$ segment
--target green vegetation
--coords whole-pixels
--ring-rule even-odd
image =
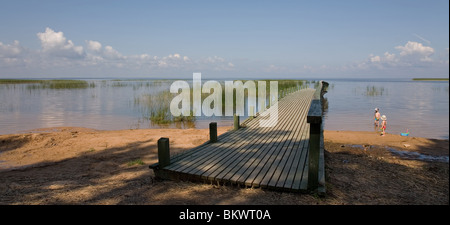
[[[145,163],[140,159],[136,159],[134,160],[130,161],[126,164],[129,166],[138,165],[144,165]]]
[[[40,83],[44,80],[36,80],[20,79],[0,79],[0,84],[18,84],[35,83]]]
[[[164,85],[170,82],[166,80],[121,80],[115,79],[109,81],[103,80],[102,83],[103,86],[120,87],[132,87],[134,91],[144,87],[146,88],[157,87],[165,86]]]
[[[301,89],[306,88],[309,83],[309,81],[299,80],[275,80],[278,81],[278,89],[279,95],[280,97],[284,97],[286,94],[286,93],[295,91]],[[265,91],[268,92],[269,90]]]
[[[32,84],[27,87],[29,89],[80,89],[91,88],[95,87],[95,83],[88,83],[87,81],[81,80],[45,80],[37,84]]]
[[[165,79],[157,80],[121,79],[94,81],[56,79],[52,80],[18,79],[0,79],[0,85],[3,84],[7,87],[14,88],[18,85],[29,90],[52,89],[76,89],[95,88],[97,84],[100,87],[123,88],[127,87],[136,90],[142,88],[152,91],[134,96],[134,105],[141,115],[140,120],[148,121],[154,124],[164,125],[168,124],[185,125],[192,125],[197,120],[191,107],[190,116],[180,116],[176,117],[171,114],[170,109],[170,103],[177,94],[170,93],[167,87],[171,84],[173,80]],[[267,107],[269,102],[270,88],[270,83],[266,81],[278,81],[278,98],[281,98],[292,92],[306,87],[310,84],[317,84],[313,81],[297,80],[261,80],[266,82],[266,91]],[[225,114],[225,94],[222,94],[222,106],[223,114]],[[201,93],[201,102],[211,94],[205,93]],[[254,80],[256,87],[256,93],[258,93],[258,80]],[[223,81],[219,81],[222,86],[222,91],[226,90]],[[246,88],[243,93],[246,99],[248,96],[248,92]],[[233,96],[233,101],[236,105],[236,94],[234,91]],[[191,85],[191,105],[193,97],[192,84]],[[248,80],[240,80],[244,83]],[[95,97],[95,93],[90,96]],[[258,110],[256,106],[255,111]]]
[[[0,79],[0,84],[8,84],[6,85],[13,84],[28,84],[27,88],[30,89],[76,89],[91,88],[95,87],[95,83],[88,83],[87,81],[81,80],[41,80],[21,79]]]
[[[134,97],[134,105],[138,107],[139,110],[142,114],[144,120],[149,120],[155,124],[167,124],[175,122],[195,122],[195,118],[191,110],[190,116],[181,116],[175,117],[171,114],[170,109],[170,103],[176,95],[167,90],[154,94],[146,94],[139,97]]]
[[[367,85],[365,95],[368,96],[383,96],[385,89],[384,91],[384,87],[368,86]]]
[[[411,80],[418,81],[449,81],[449,78],[414,78]]]
[[[187,124],[195,122],[196,118],[192,109],[189,116],[182,116],[174,117],[170,111],[170,103],[177,94],[172,93],[168,90],[164,91],[161,91],[155,94],[145,94],[134,98],[134,105],[142,115],[142,119],[152,121],[150,123],[162,125],[176,123],[176,124],[187,123]],[[276,80],[278,83],[278,97],[281,98],[292,92],[306,87],[310,82],[302,80]],[[270,83],[266,82],[266,99],[268,100],[270,93]],[[225,94],[222,94],[222,113],[225,114]],[[202,101],[211,94],[205,93],[201,93],[201,101]],[[168,81],[153,81],[151,85],[162,84],[159,82],[166,82]],[[116,83],[121,81],[114,81],[112,85],[116,87],[123,86]],[[233,104],[236,105],[236,93],[234,92]],[[191,103],[192,105],[193,94],[192,85],[191,88]],[[248,92],[246,88],[244,91],[245,99],[248,95]],[[224,83],[220,82],[222,86],[222,91],[225,91]],[[257,80],[255,80],[256,89],[258,89]],[[246,79],[241,81],[245,83]],[[319,82],[312,82],[315,84]],[[268,80],[261,80],[264,81],[270,81]],[[256,90],[257,94],[258,90]]]

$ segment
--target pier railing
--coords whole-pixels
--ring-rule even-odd
[[[320,188],[324,188],[324,162],[319,160],[323,158],[324,141],[323,136],[323,123],[322,119],[323,113],[323,96],[326,92],[327,88],[329,84],[324,81],[320,81],[318,86],[313,96],[310,107],[307,117],[307,121],[310,125],[310,130],[309,149],[308,156],[309,154],[308,169],[308,189],[315,190]]]

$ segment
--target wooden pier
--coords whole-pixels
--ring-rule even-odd
[[[214,130],[211,131],[213,140],[194,148],[167,159],[159,159],[161,163],[157,163],[149,166],[154,170],[156,176],[165,179],[198,181],[216,184],[233,184],[245,187],[257,187],[287,191],[317,191],[321,194],[325,192],[324,158],[323,149],[323,132],[321,99],[324,93],[323,88],[327,82],[321,82],[318,89],[305,89],[293,92],[285,96],[267,110],[278,110],[278,118],[271,118],[259,114],[244,121],[239,129],[226,132],[218,137],[214,137]],[[279,120],[274,127],[260,127],[260,120],[275,120]],[[162,152],[169,151],[168,147],[162,147]],[[213,123],[211,127],[217,127]]]

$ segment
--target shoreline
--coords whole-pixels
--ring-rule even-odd
[[[82,127],[50,127],[28,130],[21,133],[0,135],[0,143],[4,144],[0,148],[0,171],[6,169],[17,169],[29,167],[36,165],[46,164],[94,151],[126,146],[135,141],[145,146],[156,145],[157,140],[162,137],[169,137],[171,145],[171,154],[175,154],[198,146],[209,140],[209,129],[205,128],[201,129],[193,128],[182,129],[172,128],[133,129],[119,130],[100,130]],[[448,148],[449,144],[449,139],[440,139],[420,137],[412,137],[386,133],[386,136],[380,136],[378,132],[366,131],[352,131],[324,130],[324,142],[338,145],[342,148],[347,147],[366,150],[373,147],[383,147],[395,154],[404,156],[408,158],[408,152],[421,155],[433,157],[447,157],[446,162],[448,163],[449,152]],[[230,126],[218,127],[218,136],[234,128]],[[44,149],[54,149],[50,154]]]
[[[146,131],[155,130],[206,130],[209,128],[166,128],[162,127],[158,128],[148,128],[116,129],[106,130],[83,127],[62,126],[60,127],[52,127],[38,128],[20,131],[13,133],[9,133],[1,134],[0,132],[0,137],[7,135],[21,135],[37,133],[49,133],[53,132],[74,131],[80,131],[101,132],[116,131],[116,132],[120,131],[137,130],[148,130]],[[354,130],[339,130],[325,129],[324,132],[339,132],[362,133],[370,133],[375,135],[380,132],[362,130],[358,131]],[[445,141],[449,141],[450,138],[439,138],[416,136],[407,136],[404,138],[412,138],[410,139],[416,138],[434,140]],[[219,125],[216,127],[221,128],[232,129],[232,126],[224,125]],[[387,135],[390,136],[404,137],[399,134],[395,134],[386,132]]]
[[[383,138],[374,132],[334,131],[324,130],[327,196],[323,198],[317,198],[310,194],[288,193],[259,189],[185,182],[156,180],[152,171],[147,167],[157,161],[157,140],[161,137],[168,137],[170,141],[170,151],[175,154],[190,149],[203,143],[209,139],[209,129],[152,129],[118,130],[107,131],[76,127],[38,128],[33,133],[0,135],[0,204],[167,204],[261,204],[265,205],[278,204],[321,204],[325,205],[358,204],[448,204],[449,169],[448,164],[449,147],[448,140],[431,139],[387,134]],[[388,148],[413,153],[412,156],[395,154]],[[433,158],[419,158],[417,154],[435,157],[444,157],[447,161],[442,162]],[[218,127],[218,135],[225,133],[232,127]]]

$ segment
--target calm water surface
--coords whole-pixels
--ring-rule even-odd
[[[217,121],[219,126],[232,126],[234,120],[230,117],[210,118],[199,117],[194,123],[173,123],[164,125],[156,124],[149,120],[148,111],[152,108],[158,107],[157,101],[167,102],[171,100],[159,94],[168,90],[173,80],[151,80],[129,81],[99,80],[87,80],[96,86],[83,89],[48,89],[30,88],[30,84],[0,84],[0,134],[26,132],[33,129],[51,127],[74,126],[105,130],[152,128],[207,128],[210,121]],[[373,112],[375,107],[380,108],[381,113],[386,115],[388,119],[388,127],[387,132],[398,134],[409,129],[410,136],[449,139],[449,83],[437,81],[430,82],[424,81],[395,80],[375,81],[352,80],[327,80],[330,84],[328,92],[325,96],[327,100],[327,109],[325,113],[325,129],[335,130],[373,131]]]
[[[353,80],[328,80],[330,86],[328,92],[325,96],[328,102],[328,109],[325,115],[325,129],[334,130],[374,131],[373,121],[374,109],[379,107],[381,115],[386,115],[388,124],[386,133],[399,134],[409,129],[410,136],[445,139],[449,139],[449,85],[448,81],[423,81],[401,80],[381,80],[375,81]]]

